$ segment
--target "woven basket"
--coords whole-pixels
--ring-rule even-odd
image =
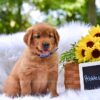
[[[68,89],[80,89],[80,85],[79,72],[79,68],[78,63],[74,62],[69,62],[65,64],[64,67],[64,80],[65,88]]]

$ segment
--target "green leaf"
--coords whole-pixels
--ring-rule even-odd
[[[73,44],[72,43],[71,48],[70,50],[63,53],[60,58],[60,62],[71,61],[76,61],[77,63],[77,60],[75,56],[75,45],[77,44]]]

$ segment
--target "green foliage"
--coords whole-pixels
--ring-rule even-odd
[[[18,31],[22,31],[26,30],[26,28],[30,26],[30,23],[28,19],[30,18],[29,11],[28,13],[23,15],[21,12],[22,12],[22,9],[23,3],[28,3],[31,7],[33,6],[32,10],[33,10],[35,5],[37,11],[37,9],[40,10],[42,12],[43,12],[48,16],[44,21],[56,26],[61,25],[66,22],[75,21],[80,21],[88,23],[89,22],[88,15],[88,0],[0,0],[0,33],[14,33]],[[57,13],[57,17],[55,17],[48,12],[53,11],[58,11],[60,10],[62,11]],[[97,19],[98,25],[100,22],[99,20],[100,16],[100,15],[98,11],[97,13]],[[93,14],[90,16],[94,16]]]
[[[23,17],[21,14],[21,12],[23,1],[24,0],[0,0],[0,33],[8,33],[6,34],[10,33],[14,33],[18,31],[23,31],[24,30],[30,25],[24,15]]]
[[[47,3],[47,0],[33,0],[34,5],[38,8],[36,9],[39,9],[47,14],[48,14],[51,9],[52,11],[61,9],[62,11],[66,13],[66,15],[63,15],[65,18],[65,21],[69,21],[76,20],[77,21],[78,20],[87,22],[87,16],[86,18],[87,14],[87,10],[86,6],[87,8],[86,1],[84,0],[49,0]],[[60,16],[58,13],[58,18],[55,20],[58,20],[58,22],[57,26],[58,25],[62,23],[61,22],[60,20],[57,19],[59,19],[59,15]],[[64,19],[60,19],[63,20],[64,20]]]
[[[60,58],[60,62],[70,61],[74,61],[77,62],[77,60],[75,56],[75,44],[72,44],[71,49],[70,50],[63,53]]]

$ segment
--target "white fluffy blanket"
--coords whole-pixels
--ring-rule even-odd
[[[13,35],[1,35],[0,38],[0,94],[0,100],[12,100],[12,98],[6,97],[3,93],[2,95],[2,90],[4,81],[7,77],[11,70],[14,64],[19,57],[23,51],[23,50],[25,47],[25,45],[23,41],[23,37],[25,33],[26,32],[20,32]],[[59,73],[58,84],[57,91],[58,89],[59,96],[55,98],[51,98],[49,94],[42,96],[29,96],[14,98],[16,100],[28,100],[26,99],[33,100],[65,100],[100,100],[100,96],[99,94],[100,90],[98,88],[97,90],[85,91],[67,90],[65,90],[63,82],[64,78],[63,73],[63,71],[60,71]],[[73,23],[66,24],[63,26],[57,29],[59,33],[61,38],[60,37],[59,49],[58,51],[59,55],[66,50],[68,50],[70,48],[70,44],[71,44],[78,41],[81,37],[82,36],[86,35],[88,31],[89,27],[89,26],[82,23],[76,22],[71,22]],[[60,70],[60,65],[59,68]]]

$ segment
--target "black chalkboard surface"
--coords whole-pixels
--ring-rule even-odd
[[[90,63],[84,63],[79,65],[80,80],[81,89],[86,90],[88,90],[100,88],[100,62],[92,62]]]

